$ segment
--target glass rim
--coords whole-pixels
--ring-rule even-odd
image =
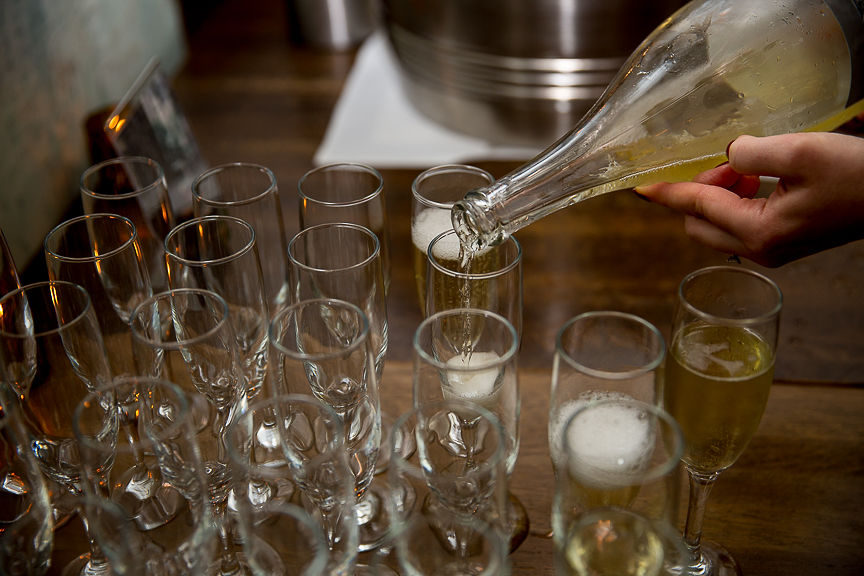
[[[93,310],[89,294],[84,287],[72,282],[60,280],[48,280],[25,285],[0,297],[0,311],[4,308],[5,303],[20,297],[26,297],[25,293],[46,288],[52,289],[55,287],[74,291],[84,298],[83,305],[79,313],[67,321],[60,323],[55,327],[50,329],[31,333],[9,332],[0,325],[0,336],[12,339],[23,339],[41,337],[59,333],[69,327],[79,323]]]
[[[358,224],[343,222],[328,222],[302,229],[290,239],[287,246],[287,252],[290,263],[304,270],[323,274],[344,272],[365,267],[376,258],[380,258],[380,242],[376,235],[368,228]],[[310,265],[294,257],[294,247],[300,240],[305,241],[307,236],[324,229],[343,228],[357,231],[372,240],[373,249],[367,257],[354,264],[337,268],[321,268]]]
[[[72,218],[61,223],[50,230],[43,241],[43,246],[47,255],[58,261],[74,263],[83,263],[103,261],[123,251],[131,244],[136,244],[138,238],[137,229],[131,220],[121,215],[109,213],[93,213]],[[86,220],[118,220],[124,223],[129,230],[130,236],[118,246],[106,252],[90,256],[76,257],[60,254],[55,250],[51,249],[49,245],[53,237],[70,227]]]
[[[562,471],[569,477],[571,464],[570,451],[569,430],[574,421],[588,410],[607,405],[623,405],[640,409],[650,413],[657,419],[665,423],[672,432],[673,443],[666,458],[662,462],[647,468],[644,473],[632,472],[622,472],[619,477],[623,479],[632,478],[638,478],[648,482],[656,481],[674,471],[681,463],[684,455],[685,443],[683,432],[673,416],[659,406],[631,398],[616,397],[590,401],[579,407],[568,416],[562,428],[561,446],[562,454]],[[664,439],[664,443],[668,444],[669,435],[661,433]],[[616,484],[616,486],[628,486],[633,484]]]
[[[478,167],[466,164],[452,163],[435,166],[426,170],[421,173],[413,180],[411,185],[412,197],[425,207],[445,209],[449,210],[457,200],[446,202],[440,202],[432,200],[420,193],[418,186],[428,178],[444,174],[462,173],[480,176],[487,180],[487,185],[491,185],[496,180],[490,172]]]
[[[438,271],[448,276],[462,279],[475,280],[486,280],[503,276],[510,272],[521,265],[522,255],[522,246],[514,236],[510,235],[500,243],[496,245],[487,247],[477,254],[480,255],[489,250],[495,250],[508,245],[512,245],[516,249],[515,257],[506,265],[496,270],[489,272],[477,273],[463,272],[451,269],[440,264],[439,259],[433,256],[433,247],[440,240],[449,235],[459,235],[456,231],[451,229],[440,233],[432,239],[427,247],[426,256],[429,263]]]
[[[627,380],[651,372],[663,364],[666,356],[666,344],[665,339],[659,329],[652,323],[637,315],[625,312],[606,310],[600,310],[580,313],[563,324],[556,334],[554,356],[563,360],[574,369],[589,376],[606,380]],[[657,339],[659,352],[651,361],[640,367],[628,370],[618,371],[602,370],[588,366],[577,360],[564,348],[563,343],[564,334],[577,323],[587,319],[600,317],[612,317],[631,321],[642,326]]]
[[[320,205],[332,207],[347,207],[361,205],[381,195],[383,191],[383,177],[379,171],[373,167],[367,164],[352,162],[338,162],[319,166],[307,171],[299,180],[297,186],[298,195],[302,199]],[[348,168],[357,172],[369,174],[377,181],[377,185],[373,191],[361,197],[347,201],[328,201],[313,197],[303,191],[303,185],[309,178],[333,170],[343,168]]]
[[[717,323],[732,326],[752,326],[762,324],[771,320],[780,314],[783,302],[783,295],[778,285],[768,277],[754,270],[742,267],[721,265],[702,268],[689,273],[680,281],[677,292],[678,301],[683,308],[701,320],[711,323]],[[737,274],[750,277],[766,285],[776,296],[776,302],[768,311],[748,318],[739,318],[723,316],[705,312],[693,305],[684,295],[685,287],[692,281],[702,276],[719,272]]]
[[[154,159],[144,156],[129,155],[112,158],[103,161],[89,167],[82,173],[79,184],[80,191],[90,197],[105,200],[111,200],[131,198],[144,194],[165,184],[164,172],[160,164]],[[146,165],[156,170],[152,182],[140,188],[121,194],[103,194],[92,190],[86,184],[89,177],[110,166],[121,166],[125,164]]]
[[[277,183],[274,172],[267,167],[258,164],[245,162],[234,162],[223,164],[210,168],[195,178],[192,184],[192,191],[195,199],[207,205],[212,206],[230,207],[241,206],[254,203],[270,194],[278,191]],[[266,189],[247,198],[232,200],[219,200],[208,198],[198,191],[204,181],[220,174],[238,168],[261,173],[269,180],[269,184]]]
[[[426,363],[436,368],[466,373],[485,371],[495,366],[508,363],[516,357],[519,347],[519,338],[515,328],[509,320],[500,314],[485,309],[471,308],[454,308],[437,312],[422,320],[415,332],[412,343],[414,352]],[[484,316],[492,319],[503,325],[511,337],[511,342],[507,349],[497,360],[480,363],[466,367],[454,367],[435,358],[420,346],[420,339],[425,330],[434,323],[445,317],[464,316],[469,314],[476,316]]]
[[[192,218],[174,227],[166,236],[164,242],[164,249],[168,257],[185,265],[195,267],[204,267],[222,264],[240,259],[254,250],[256,237],[254,227],[243,219],[228,215],[219,215],[214,214]],[[206,224],[211,222],[224,222],[229,223],[233,226],[238,226],[249,233],[249,238],[246,244],[231,254],[216,258],[204,259],[191,259],[176,253],[170,246],[173,240],[188,229],[201,224]]]
[[[285,306],[275,313],[268,327],[268,342],[280,353],[292,359],[304,361],[305,360],[315,361],[328,359],[340,356],[348,352],[352,352],[361,346],[370,346],[370,362],[374,355],[371,349],[370,336],[370,325],[367,315],[357,306],[347,301],[334,298],[314,298],[299,301],[289,305]],[[352,340],[344,347],[332,352],[310,354],[295,351],[284,346],[275,336],[275,329],[277,325],[277,321],[281,323],[284,318],[296,313],[296,311],[310,306],[323,304],[330,306],[338,306],[352,311],[360,320],[361,328]]]
[[[499,417],[488,409],[474,402],[467,400],[455,398],[413,404],[411,408],[401,413],[393,422],[391,429],[390,448],[391,452],[390,465],[394,467],[394,473],[407,475],[412,478],[422,479],[424,475],[422,465],[411,462],[411,456],[403,453],[394,436],[400,430],[407,430],[407,422],[419,423],[421,414],[447,406],[457,406],[463,409],[474,411],[480,415],[493,425],[498,435],[498,441],[494,451],[494,459],[484,461],[470,470],[481,473],[499,466],[505,469],[507,456],[507,433]],[[410,429],[419,448],[420,441],[416,438],[417,425]]]
[[[78,442],[93,446],[101,446],[102,442],[94,441],[90,436],[82,434],[79,425],[80,416],[84,409],[86,401],[99,399],[106,393],[118,390],[124,385],[139,382],[149,385],[155,385],[170,390],[180,405],[181,417],[174,420],[167,426],[161,427],[159,436],[172,436],[186,428],[190,427],[190,422],[191,403],[187,395],[180,386],[166,379],[140,375],[135,376],[124,376],[115,378],[94,390],[89,391],[78,403],[74,409],[72,425],[75,436]],[[195,434],[190,428],[190,433]],[[134,448],[129,450],[134,452]]]
[[[228,304],[222,296],[211,290],[196,288],[176,288],[157,293],[137,305],[130,316],[130,328],[135,339],[151,347],[172,351],[177,351],[186,346],[207,340],[216,334],[226,326],[230,327]],[[176,295],[193,294],[209,300],[215,301],[221,312],[215,326],[205,332],[188,339],[178,340],[159,341],[140,333],[135,320],[140,316],[142,312],[146,312],[154,306],[166,300],[170,303],[171,299]]]

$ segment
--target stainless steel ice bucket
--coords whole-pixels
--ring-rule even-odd
[[[412,102],[421,112],[446,126],[500,144],[547,145],[571,128],[602,92],[627,57],[648,33],[685,2],[678,0],[383,0],[383,24],[397,55],[404,84]]]

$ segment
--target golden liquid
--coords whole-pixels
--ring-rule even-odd
[[[662,538],[647,519],[629,511],[608,508],[596,510],[578,519],[568,528],[563,553],[567,573],[580,576],[654,576],[660,573],[665,555]]]
[[[460,262],[461,255],[436,257],[436,261],[448,272],[433,269],[431,283],[432,294],[427,296],[427,306],[431,307],[430,312],[470,307],[470,308],[487,309],[497,296],[489,291],[490,279],[475,277],[498,271],[504,266],[503,256],[499,250],[492,249],[471,253],[466,263]]]
[[[757,429],[766,405],[773,377],[774,355],[771,346],[751,331],[738,327],[725,327],[696,324],[683,327],[674,337],[667,366],[664,394],[664,407],[680,424],[685,440],[685,464],[694,472],[713,473],[731,466],[741,454]]]

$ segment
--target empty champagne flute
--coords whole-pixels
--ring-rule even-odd
[[[552,516],[555,550],[556,575],[565,576],[649,576],[685,573],[687,558],[686,549],[675,527],[680,491],[680,460],[685,445],[680,430],[673,417],[656,406],[626,397],[616,397],[584,404],[571,415],[564,427],[560,471],[557,477]]]
[[[370,324],[370,336],[374,353],[377,382],[381,385],[389,338],[387,310],[380,242],[377,236],[368,228],[354,224],[337,222],[313,226],[300,231],[289,241],[289,272],[291,280],[291,302],[314,298],[332,298],[350,302],[363,310]],[[385,471],[389,458],[389,450],[386,445],[390,418],[386,413],[382,413],[382,449],[377,464],[377,472]]]
[[[759,273],[741,267],[721,266],[698,270],[685,277],[679,286],[663,398],[664,406],[680,424],[687,444],[683,459],[690,481],[690,497],[684,536],[691,555],[689,568],[693,573],[714,576],[741,573],[733,557],[719,544],[702,541],[702,524],[708,495],[719,474],[737,460],[756,431],[768,400],[773,375],[782,300],[781,292],[775,283]]]
[[[4,399],[0,404],[0,573],[10,576],[42,576],[50,567],[54,538],[54,522],[50,494],[42,473],[32,451],[32,439],[21,419],[17,401],[14,397]],[[5,390],[0,390],[0,397],[4,394]]]
[[[522,249],[515,237],[508,237],[503,243],[472,253],[469,260],[463,261],[462,248],[457,234],[452,230],[439,235],[430,242],[427,252],[428,264],[426,298],[426,316],[445,310],[457,308],[476,308],[492,311],[506,318],[516,329],[517,334],[521,339],[523,297],[522,290]]]
[[[566,322],[556,335],[551,384],[548,426],[548,438],[553,469],[557,472],[561,458],[563,429],[570,416],[581,406],[587,403],[607,398],[631,398],[651,404],[661,404],[663,377],[662,370],[666,352],[665,340],[659,330],[649,322],[635,315],[613,311],[593,311],[577,315]]]
[[[387,475],[391,496],[388,500],[394,522],[390,538],[403,573],[421,575],[460,574],[496,575],[509,573],[509,530],[505,521],[507,505],[506,436],[498,419],[484,407],[462,400],[452,399],[424,404],[405,413],[396,419],[392,432],[393,453]],[[403,451],[400,445],[407,440],[418,449],[412,454]]]
[[[281,565],[293,565],[296,546],[286,542],[285,534],[267,518],[272,514],[280,514],[284,506],[293,500],[300,503],[321,532],[325,548],[324,573],[334,576],[354,575],[358,553],[358,530],[355,513],[354,478],[348,460],[342,419],[334,410],[310,394],[284,394],[269,398],[259,398],[230,426],[227,445],[233,473],[239,531],[247,560],[254,573],[263,576],[278,573]]]
[[[86,288],[97,317],[114,377],[131,376],[136,373],[135,363],[131,353],[132,335],[129,323],[130,316],[137,305],[152,296],[152,288],[135,227],[129,219],[115,214],[91,214],[70,219],[53,228],[44,239],[44,251],[49,279],[73,282]]]
[[[190,219],[171,230],[165,240],[165,246],[169,285],[173,288],[193,288],[210,290],[222,297],[227,305],[246,381],[245,387],[248,400],[260,394],[267,369],[267,327],[270,319],[255,231],[250,223],[232,216],[215,215]]]
[[[270,313],[274,313],[288,300],[287,243],[282,207],[275,176],[270,169],[256,164],[237,162],[217,166],[208,170],[196,178],[192,186],[194,215],[198,217],[214,215],[224,215],[237,217],[246,221],[254,228],[262,269],[264,286]]]
[[[353,475],[356,501],[354,509],[360,531],[359,551],[367,551],[378,547],[386,534],[388,523],[381,493],[371,487],[381,442],[381,419],[376,374],[368,319],[361,309],[348,302],[332,299],[314,299],[301,301],[282,310],[272,320],[269,337],[272,349],[274,368],[272,375],[275,389],[297,394],[310,394],[333,409],[342,420],[346,436],[345,441]]]
[[[335,163],[315,168],[307,172],[298,182],[299,208],[299,222],[301,230],[325,223],[350,223],[366,227],[378,238],[385,293],[389,292],[390,280],[390,246],[383,178],[377,170],[368,165],[353,163]]]
[[[162,291],[168,288],[167,274],[164,261],[162,244],[167,234],[175,225],[175,216],[162,167],[154,159],[138,156],[119,156],[94,165],[85,170],[79,182],[84,214],[106,213],[117,214],[128,218],[135,226],[154,291]]]
[[[425,314],[426,305],[427,251],[432,240],[442,233],[452,230],[451,209],[454,203],[464,198],[467,192],[491,185],[495,179],[489,172],[473,166],[460,164],[449,164],[434,167],[424,171],[416,177],[412,183],[412,214],[411,218],[412,252],[413,267],[421,311]]]
[[[209,501],[220,533],[222,550],[212,571],[218,574],[233,574],[240,569],[236,546],[232,536],[232,525],[227,510],[231,487],[231,474],[226,451],[227,426],[247,408],[246,388],[238,349],[226,302],[221,296],[209,290],[186,288],[159,293],[143,303],[133,312],[132,321],[136,357],[141,375],[162,379],[169,366],[175,384],[179,385],[190,398],[197,394],[204,397],[214,413],[211,425],[200,431],[196,437],[201,453],[207,480]]]
[[[519,449],[519,421],[521,406],[518,378],[517,360],[519,340],[513,325],[500,315],[485,310],[457,308],[436,313],[425,319],[416,330],[413,345],[414,368],[413,393],[415,407],[447,399],[461,399],[484,407],[498,418],[504,430],[506,443],[505,458],[507,478],[513,472]],[[515,495],[508,494],[508,525],[512,538],[511,547],[515,550],[524,540],[530,528],[526,510]]]
[[[171,382],[147,377],[129,377],[117,379],[85,396],[74,409],[73,426],[78,443],[86,496],[85,507],[91,531],[110,561],[113,575],[160,576],[164,574],[202,574],[211,563],[217,548],[216,529],[212,522],[207,489],[207,481],[192,422],[190,405],[183,391]],[[146,461],[147,469],[158,471],[158,490],[171,493],[174,503],[170,516],[157,525],[153,525],[147,505],[126,489],[125,471],[139,464],[142,460]],[[116,431],[129,421],[129,413],[135,414],[136,435],[133,441]]]
[[[60,280],[27,285],[4,296],[0,301],[0,367],[3,381],[19,403],[21,417],[31,437],[31,448],[43,473],[69,494],[80,508],[84,479],[81,474],[77,443],[72,426],[72,413],[78,402],[92,390],[109,383],[111,375],[97,320],[86,290],[78,285]],[[109,565],[96,542],[89,536],[90,549],[63,568],[64,576],[110,574]],[[87,530],[86,513],[81,517]]]

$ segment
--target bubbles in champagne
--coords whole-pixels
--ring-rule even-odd
[[[451,219],[449,211],[436,208],[427,208],[418,213],[414,219],[411,229],[413,243],[418,250],[425,254],[429,245],[435,237],[444,232],[452,229]],[[447,246],[447,250],[440,255],[436,251],[436,255],[442,258],[456,259],[457,256],[449,256],[451,243],[454,248],[454,254],[458,255],[459,246],[459,242],[458,238],[454,236],[451,242],[441,243]]]
[[[500,368],[496,367],[474,370],[470,368],[494,364],[501,358],[494,352],[474,352],[470,356],[456,355],[447,361],[448,366],[455,370],[448,372],[448,382],[444,389],[445,396],[451,396],[472,401],[478,401],[482,403],[488,403],[494,399],[499,377]]]
[[[591,402],[606,400],[634,400],[631,396],[621,393],[602,390],[590,390],[580,394],[578,398],[561,403],[554,412],[549,430],[550,438],[550,449],[553,462],[557,467],[561,462],[561,454],[563,450],[563,439],[568,421],[576,411]]]
[[[644,467],[650,458],[654,439],[654,433],[650,420],[646,418],[642,410],[619,403],[598,404],[594,409],[583,413],[572,420],[566,431],[569,451],[569,462],[571,473],[585,481],[597,485],[619,485],[631,475]]]

